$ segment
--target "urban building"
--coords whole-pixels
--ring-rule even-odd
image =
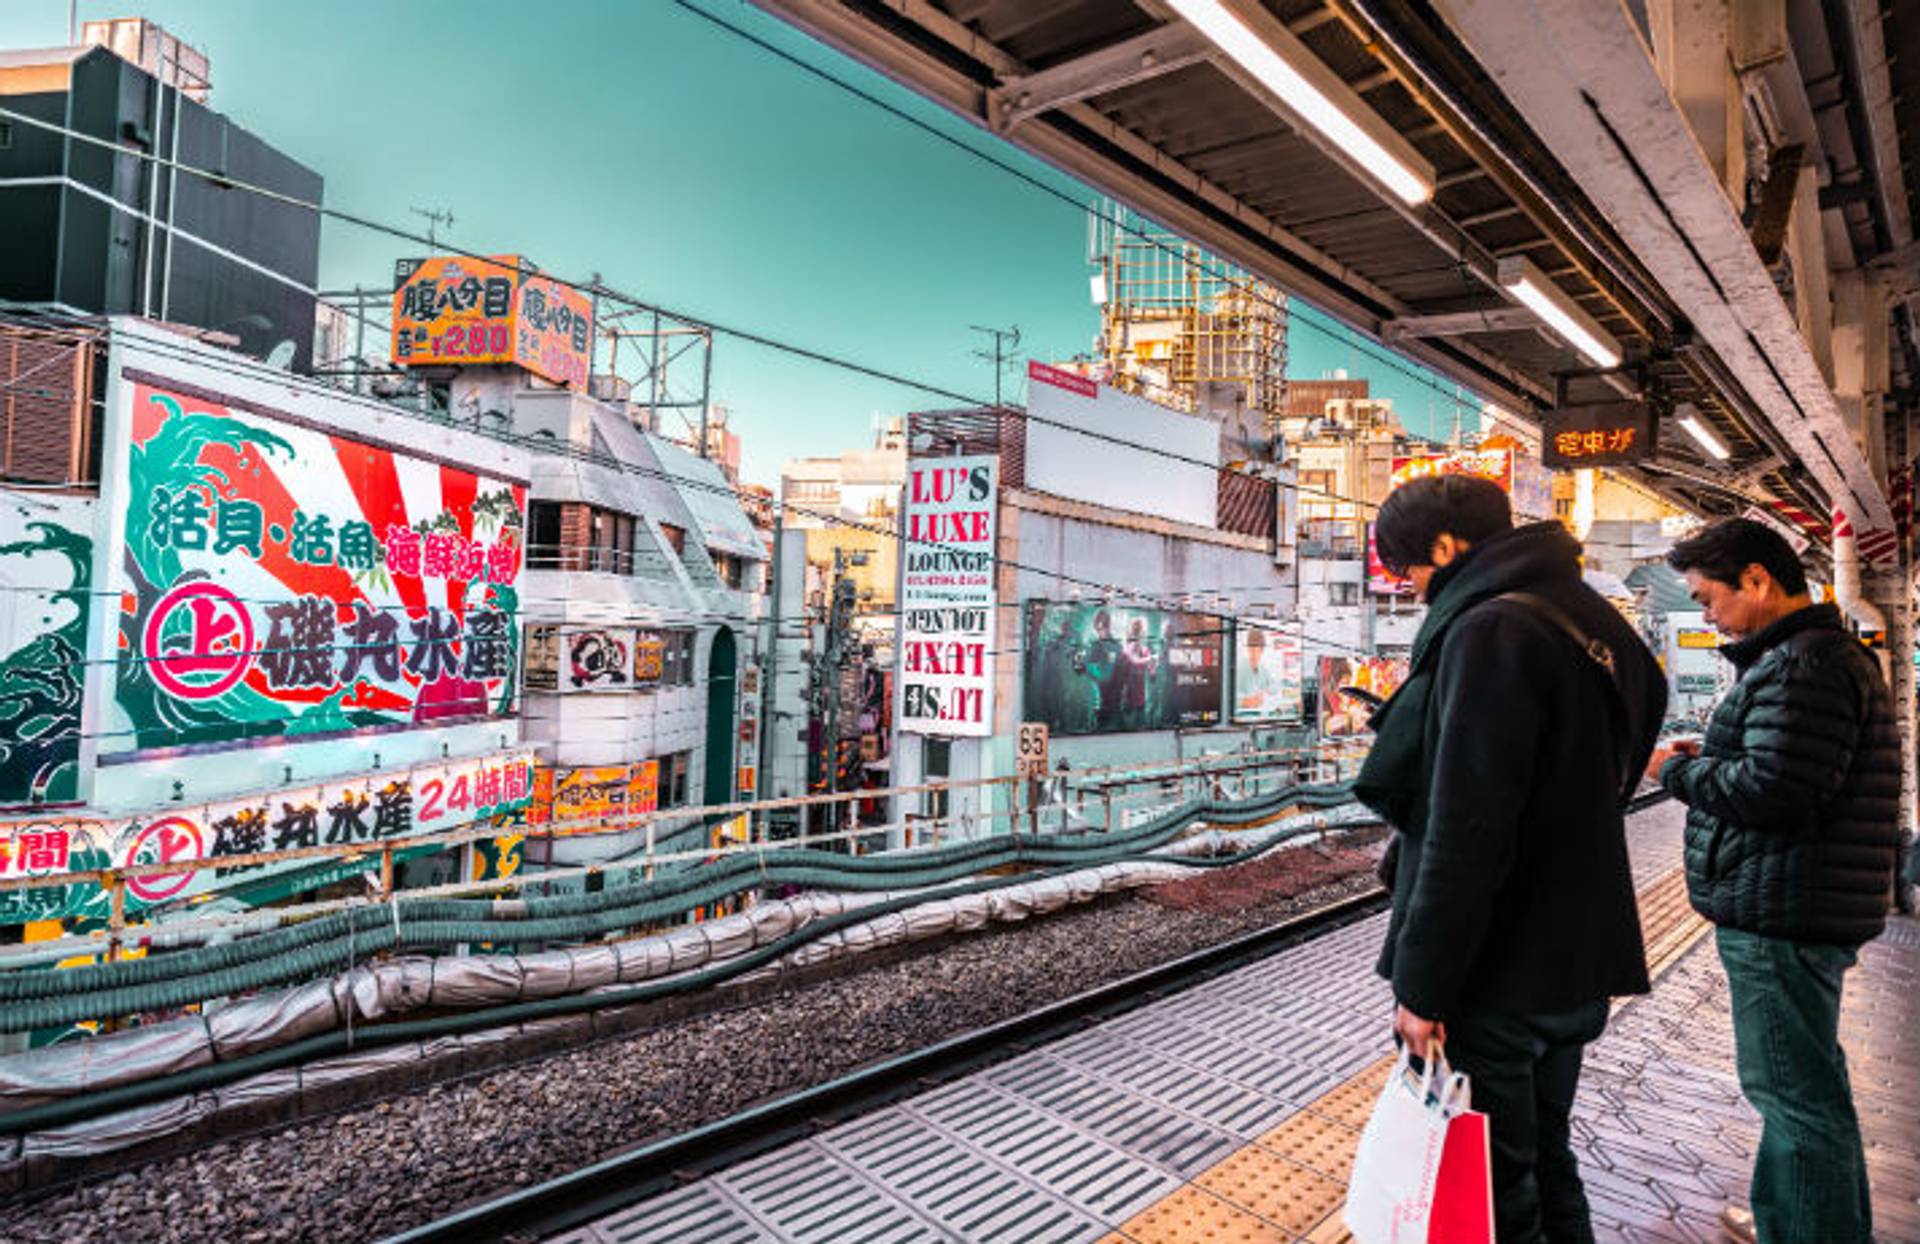
[[[228,178],[307,204],[321,201],[324,184],[320,175],[207,105],[209,74],[206,58],[148,22],[86,22],[81,45],[0,53],[0,95],[8,109],[89,135],[92,142],[20,121],[0,121],[0,301],[61,315],[133,315],[205,329],[250,356],[303,371],[312,360],[320,220],[315,211],[163,167],[141,155],[217,170]]]

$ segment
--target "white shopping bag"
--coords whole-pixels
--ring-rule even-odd
[[[1345,1223],[1356,1244],[1426,1244],[1450,1126],[1456,1118],[1470,1113],[1470,1088],[1466,1075],[1452,1073],[1436,1046],[1425,1060],[1422,1073],[1412,1070],[1409,1053],[1403,1048],[1360,1139],[1350,1178],[1344,1213]]]

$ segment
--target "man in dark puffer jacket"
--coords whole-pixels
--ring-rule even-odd
[[[1812,604],[1802,568],[1784,539],[1756,522],[1730,519],[1683,541],[1668,556],[1713,625],[1734,640],[1721,649],[1741,676],[1717,707],[1701,750],[1669,746],[1655,753],[1647,771],[1688,807],[1684,859],[1692,905],[1714,924],[1732,995],[1738,1073],[1745,1094],[1762,1116],[1763,1130],[1751,1186],[1752,1214],[1729,1208],[1722,1221],[1734,1237],[1769,1244],[1868,1244],[1871,1214],[1862,1143],[1837,1030],[1843,978],[1861,946],[1884,929],[1900,829],[1901,754],[1891,697],[1874,659],[1848,631],[1835,607]]]

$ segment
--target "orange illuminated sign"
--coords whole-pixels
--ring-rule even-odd
[[[518,255],[501,255],[486,259],[446,256],[400,262],[393,299],[392,360],[403,366],[454,365],[516,365],[556,383],[585,389],[591,349],[592,308],[585,294],[538,273]]]
[[[1566,407],[1542,414],[1543,460],[1548,467],[1571,469],[1630,464],[1651,458],[1654,449],[1655,425],[1650,407],[1644,401],[1614,401]]]

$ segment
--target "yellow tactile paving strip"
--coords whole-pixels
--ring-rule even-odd
[[[1347,1244],[1349,1238],[1339,1213],[1360,1133],[1394,1062],[1386,1056],[1312,1102],[1285,1121],[1138,1214],[1103,1239],[1100,1244]],[[1710,928],[1688,905],[1682,871],[1678,867],[1644,889],[1638,897],[1650,975],[1656,979]]]

